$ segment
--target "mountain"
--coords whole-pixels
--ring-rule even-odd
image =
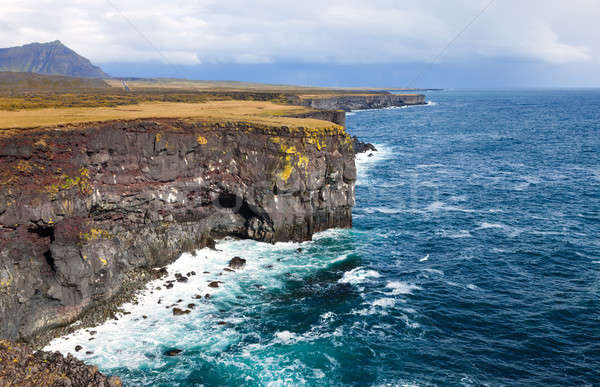
[[[106,78],[110,77],[98,67],[93,65],[89,60],[79,55],[74,51],[64,45],[59,40],[53,42],[43,43],[33,43],[17,47],[5,48],[0,49],[0,71],[27,72],[56,75],[64,75],[76,77],[99,78]]]

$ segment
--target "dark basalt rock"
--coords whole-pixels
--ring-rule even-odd
[[[377,150],[374,145],[360,141],[356,136],[353,136],[352,139],[353,143],[353,147],[355,154],[362,153],[370,151],[377,151]],[[372,153],[367,156],[372,156]]]
[[[184,310],[176,307],[172,309],[173,316],[174,315],[176,316],[188,314],[192,311],[185,309],[187,310]]]
[[[177,283],[178,282],[184,283],[188,281],[188,279],[187,277],[180,274],[181,273],[176,273],[175,275]]]
[[[236,257],[238,256],[234,257],[229,261],[228,266],[233,269],[239,269],[243,268],[246,264],[246,260],[240,257]]]
[[[164,352],[164,355],[167,356],[176,356],[182,352],[182,350],[178,349],[172,349]]]
[[[163,267],[184,253],[207,247],[216,248],[214,239],[228,236],[269,242],[310,240],[314,233],[331,228],[351,228],[356,172],[351,141],[345,132],[337,126],[317,132],[230,122],[216,124],[174,119],[135,120],[71,125],[66,128],[42,128],[11,131],[10,136],[0,137],[0,316],[11,316],[0,320],[0,336],[23,341],[34,340],[37,346],[45,344],[54,335],[63,334],[75,320],[84,319],[88,327],[112,316],[103,312],[124,301],[147,282],[167,274]],[[160,287],[173,288],[174,282],[167,282]],[[294,154],[284,149],[296,149]]]
[[[222,282],[220,281],[213,281],[209,283],[208,286],[212,288],[218,288],[220,283]]]
[[[65,357],[58,352],[53,353],[42,351],[34,352],[26,345],[5,340],[0,340],[0,386],[80,386],[103,387],[117,387],[122,386],[121,380],[115,376],[108,377],[99,372],[97,366],[87,365],[69,354]]]

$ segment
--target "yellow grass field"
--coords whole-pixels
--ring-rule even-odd
[[[8,134],[6,129],[54,126],[62,124],[104,121],[119,119],[158,118],[188,118],[209,121],[237,121],[259,123],[264,125],[313,128],[324,128],[333,126],[332,122],[313,119],[283,117],[287,115],[303,113],[313,110],[305,107],[279,104],[265,101],[253,101],[227,100],[225,101],[210,101],[202,103],[151,102],[113,107],[73,108],[48,108],[31,110],[9,111],[0,111],[0,134]]]

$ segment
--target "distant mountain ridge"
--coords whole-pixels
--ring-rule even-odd
[[[28,72],[53,75],[63,75],[76,77],[97,78],[108,78],[109,76],[100,69],[100,67],[94,65],[87,59],[81,56],[74,51],[67,47],[58,40],[46,43],[35,43],[27,44],[22,46],[0,49],[0,71],[23,72]]]

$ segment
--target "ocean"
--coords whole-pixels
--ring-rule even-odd
[[[600,90],[524,90],[516,91],[428,91],[428,105],[348,113],[348,132],[378,147],[377,153],[359,155],[353,229],[319,232],[311,242],[269,244],[228,239],[217,242],[218,251],[205,249],[184,255],[168,267],[169,274],[195,272],[188,282],[166,289],[161,281],[151,283],[137,304],[124,306],[128,313],[97,328],[83,330],[53,341],[46,349],[59,350],[99,366],[103,372],[120,376],[127,385],[181,386],[328,385],[386,386],[407,385],[490,385],[600,385]],[[222,270],[234,255],[248,260],[245,268],[232,273]],[[176,304],[182,308],[195,304],[188,315],[174,316],[168,306]],[[182,350],[176,357],[163,355],[170,349]],[[207,286],[214,280],[222,281],[218,289]]]

